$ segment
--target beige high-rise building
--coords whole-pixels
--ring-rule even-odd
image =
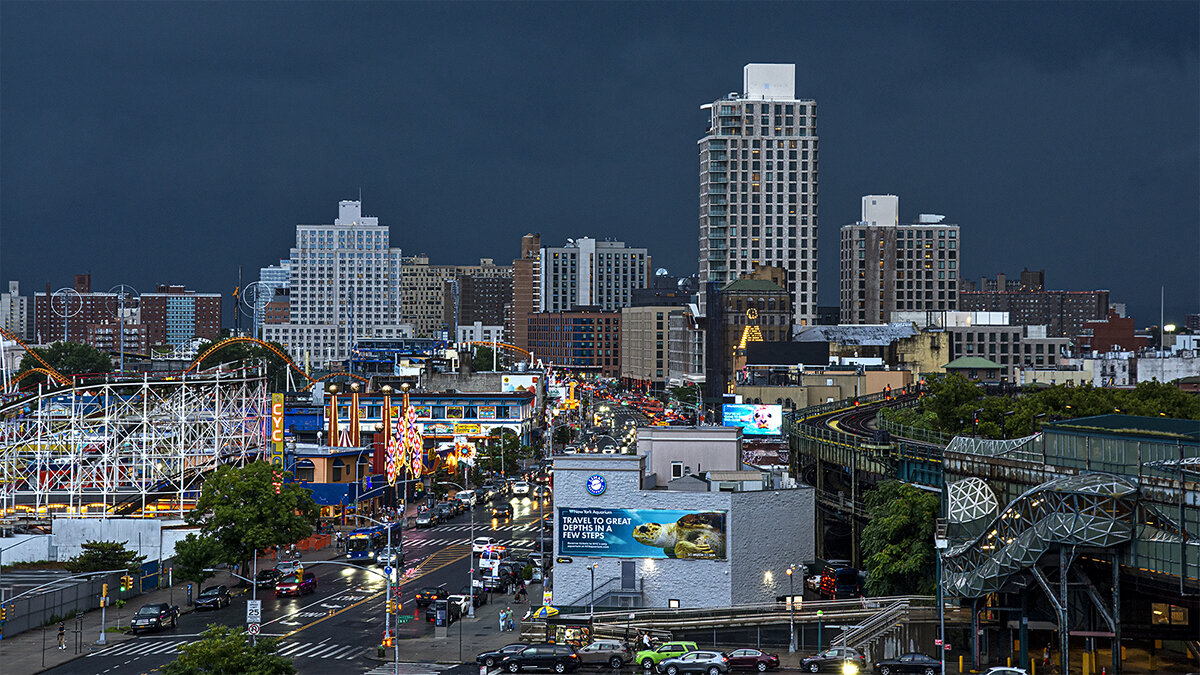
[[[478,265],[431,265],[427,255],[419,254],[403,259],[401,267],[401,308],[403,321],[413,325],[416,336],[441,337],[444,329],[449,339],[455,339],[456,327],[449,327],[445,320],[445,281],[455,280],[463,276],[484,277],[512,277],[512,267],[496,265],[492,258],[483,258]]]
[[[790,294],[794,325],[814,324],[817,313],[817,185],[818,161],[817,111],[815,100],[795,98],[795,64],[749,64],[744,67],[743,89],[701,107],[711,114],[708,133],[698,141],[700,169],[699,258],[700,282],[717,282],[719,288],[753,271],[756,265],[783,267],[787,271],[786,290]]]
[[[958,306],[959,225],[945,224],[942,215],[921,214],[914,224],[899,224],[898,199],[895,195],[867,195],[862,198],[861,221],[841,227],[840,250],[840,322],[847,324],[871,324],[892,322],[892,313],[898,311],[954,311]]]
[[[685,314],[688,310],[685,306],[673,305],[669,306],[647,306],[627,307],[621,308],[620,361],[621,365],[620,376],[631,386],[645,386],[649,384],[656,388],[663,388],[669,376],[670,334],[670,319],[673,314]]]

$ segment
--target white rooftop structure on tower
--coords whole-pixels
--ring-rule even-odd
[[[755,100],[793,100],[795,96],[795,64],[761,63],[744,65],[744,82],[743,86],[744,98]]]

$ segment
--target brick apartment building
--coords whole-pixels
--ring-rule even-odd
[[[149,337],[152,345],[180,345],[197,337],[216,342],[221,338],[221,295],[217,293],[198,293],[181,285],[158,285],[155,292],[141,294],[139,304],[142,322],[149,327]]]
[[[1044,286],[1044,271],[1025,271],[1020,274],[1020,280],[1015,282],[1000,274],[994,279],[983,278],[978,285],[972,284],[972,290],[965,290],[959,293],[959,308],[964,311],[977,312],[1008,312],[1012,325],[1045,325],[1051,337],[1073,336],[1080,333],[1086,322],[1102,320],[1109,314],[1109,290],[1080,291],[1046,290]]]
[[[528,316],[527,331],[529,346],[535,357],[556,367],[565,368],[576,371],[598,373],[608,377],[618,377],[620,373],[621,314],[617,312],[601,312],[584,308],[576,311],[562,312],[540,312]]]

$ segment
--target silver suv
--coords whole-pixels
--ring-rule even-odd
[[[619,669],[626,663],[631,662],[633,658],[633,652],[620,641],[613,639],[597,639],[590,644],[577,650],[579,656],[583,665],[607,665],[614,669]]]
[[[683,673],[704,673],[708,675],[723,675],[729,671],[728,660],[721,652],[703,651],[693,651],[677,657],[665,659],[656,665],[658,672],[668,675],[679,675]]]

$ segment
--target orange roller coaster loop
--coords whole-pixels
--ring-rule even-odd
[[[528,357],[532,358],[532,353],[529,351],[518,346],[506,343],[485,341],[469,341],[466,344],[500,348],[521,353]]]
[[[62,377],[59,373],[39,367],[34,367],[20,373],[12,377],[6,384],[6,389],[9,389],[23,379],[34,373],[38,373],[46,375],[54,379],[61,384],[69,385],[71,381],[62,381]]]
[[[354,379],[365,383],[369,383],[369,379],[360,375],[346,372],[332,372],[334,373],[329,373],[313,380],[305,389],[306,390],[311,388],[321,382],[336,377],[345,377]]]
[[[300,368],[290,359],[288,355],[269,343],[256,338],[245,336],[238,336],[224,339],[212,345],[195,359],[183,372],[186,373],[198,369],[200,363],[212,354],[227,346],[238,343],[252,343],[267,349],[285,361],[290,368],[310,382],[309,386],[316,381],[310,375]]]
[[[0,326],[0,334],[6,338],[17,342],[26,352],[34,357],[34,359],[43,365],[45,370],[41,371],[63,384],[70,384],[72,380],[60,373],[41,357],[38,353],[23,342],[20,338],[10,331]],[[13,380],[14,381],[25,375],[22,374]]]

